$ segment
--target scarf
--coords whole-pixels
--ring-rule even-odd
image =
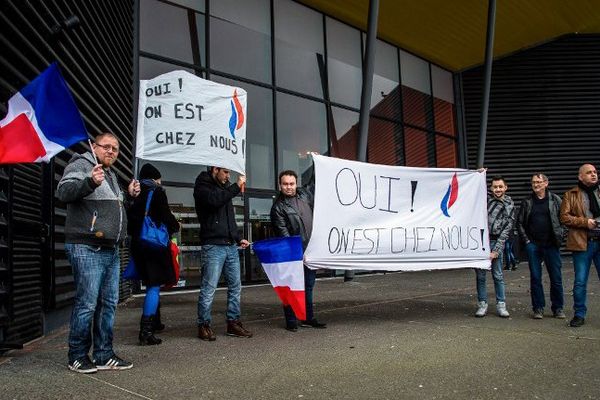
[[[598,189],[598,183],[592,186],[588,186],[584,185],[581,181],[578,181],[578,187],[587,195],[589,204],[590,211],[595,219],[600,215],[600,207],[597,200],[597,197],[594,192]]]

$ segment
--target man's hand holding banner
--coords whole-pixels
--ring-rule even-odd
[[[408,271],[459,268],[490,268],[490,254],[487,218],[485,173],[454,169],[433,169],[376,165],[314,155],[316,187],[314,211],[314,224],[310,242],[305,254],[305,263],[312,268],[375,270],[403,270]]]

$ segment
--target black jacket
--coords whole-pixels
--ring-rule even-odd
[[[560,247],[562,242],[565,230],[560,221],[560,210],[562,201],[559,196],[548,191],[546,191],[546,195],[549,196],[549,209],[555,242],[554,243],[555,247]],[[527,232],[529,219],[532,207],[532,200],[531,195],[521,201],[521,203],[517,220],[517,226],[520,239],[526,244],[531,241]]]
[[[155,187],[148,214],[154,222],[158,224],[162,223],[166,226],[169,233],[171,235],[179,230],[179,224],[175,217],[170,211],[166,194],[164,190],[161,186],[150,186],[142,182],[140,195],[134,201],[128,212],[128,231],[131,236],[131,254],[134,260],[138,274],[146,286],[156,286],[164,284],[174,284],[175,278],[170,249],[168,248],[151,248],[140,244],[139,238],[144,217],[147,198],[152,187]]]
[[[208,172],[204,171],[196,178],[194,190],[195,209],[201,226],[200,231],[200,245],[213,244],[221,245],[234,244],[239,244],[240,239],[236,223],[232,199],[240,193],[240,188],[237,184],[223,185],[219,184]]]
[[[272,207],[270,214],[272,226],[277,237],[286,237],[300,235],[305,249],[310,238],[308,235],[297,211],[293,206],[289,198],[280,193]],[[297,195],[299,200],[307,202],[312,211],[314,208],[314,184],[297,189]]]

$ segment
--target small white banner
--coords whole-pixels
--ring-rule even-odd
[[[206,80],[184,71],[173,71],[149,80],[140,80],[136,150],[136,157],[149,160],[223,167],[245,174],[246,119],[247,92],[242,89],[221,84]]]
[[[400,167],[364,163],[314,155],[316,183],[313,229],[309,245],[305,253],[305,262],[311,268],[407,271],[462,268],[490,268],[490,252],[487,219],[486,174],[467,170]]]

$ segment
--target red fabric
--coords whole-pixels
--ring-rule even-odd
[[[20,114],[8,124],[0,129],[0,164],[6,164],[35,162],[35,160],[46,155],[46,151],[38,135],[30,121],[25,114]]]
[[[306,320],[306,312],[305,291],[292,291],[289,287],[285,286],[278,286],[273,288],[281,300],[284,306],[290,305],[296,316],[298,320]]]
[[[166,290],[175,286],[179,280],[180,272],[180,267],[178,259],[178,256],[180,252],[178,247],[176,243],[170,240],[169,245],[169,247],[171,252],[173,271],[174,269],[174,283],[163,286]]]

